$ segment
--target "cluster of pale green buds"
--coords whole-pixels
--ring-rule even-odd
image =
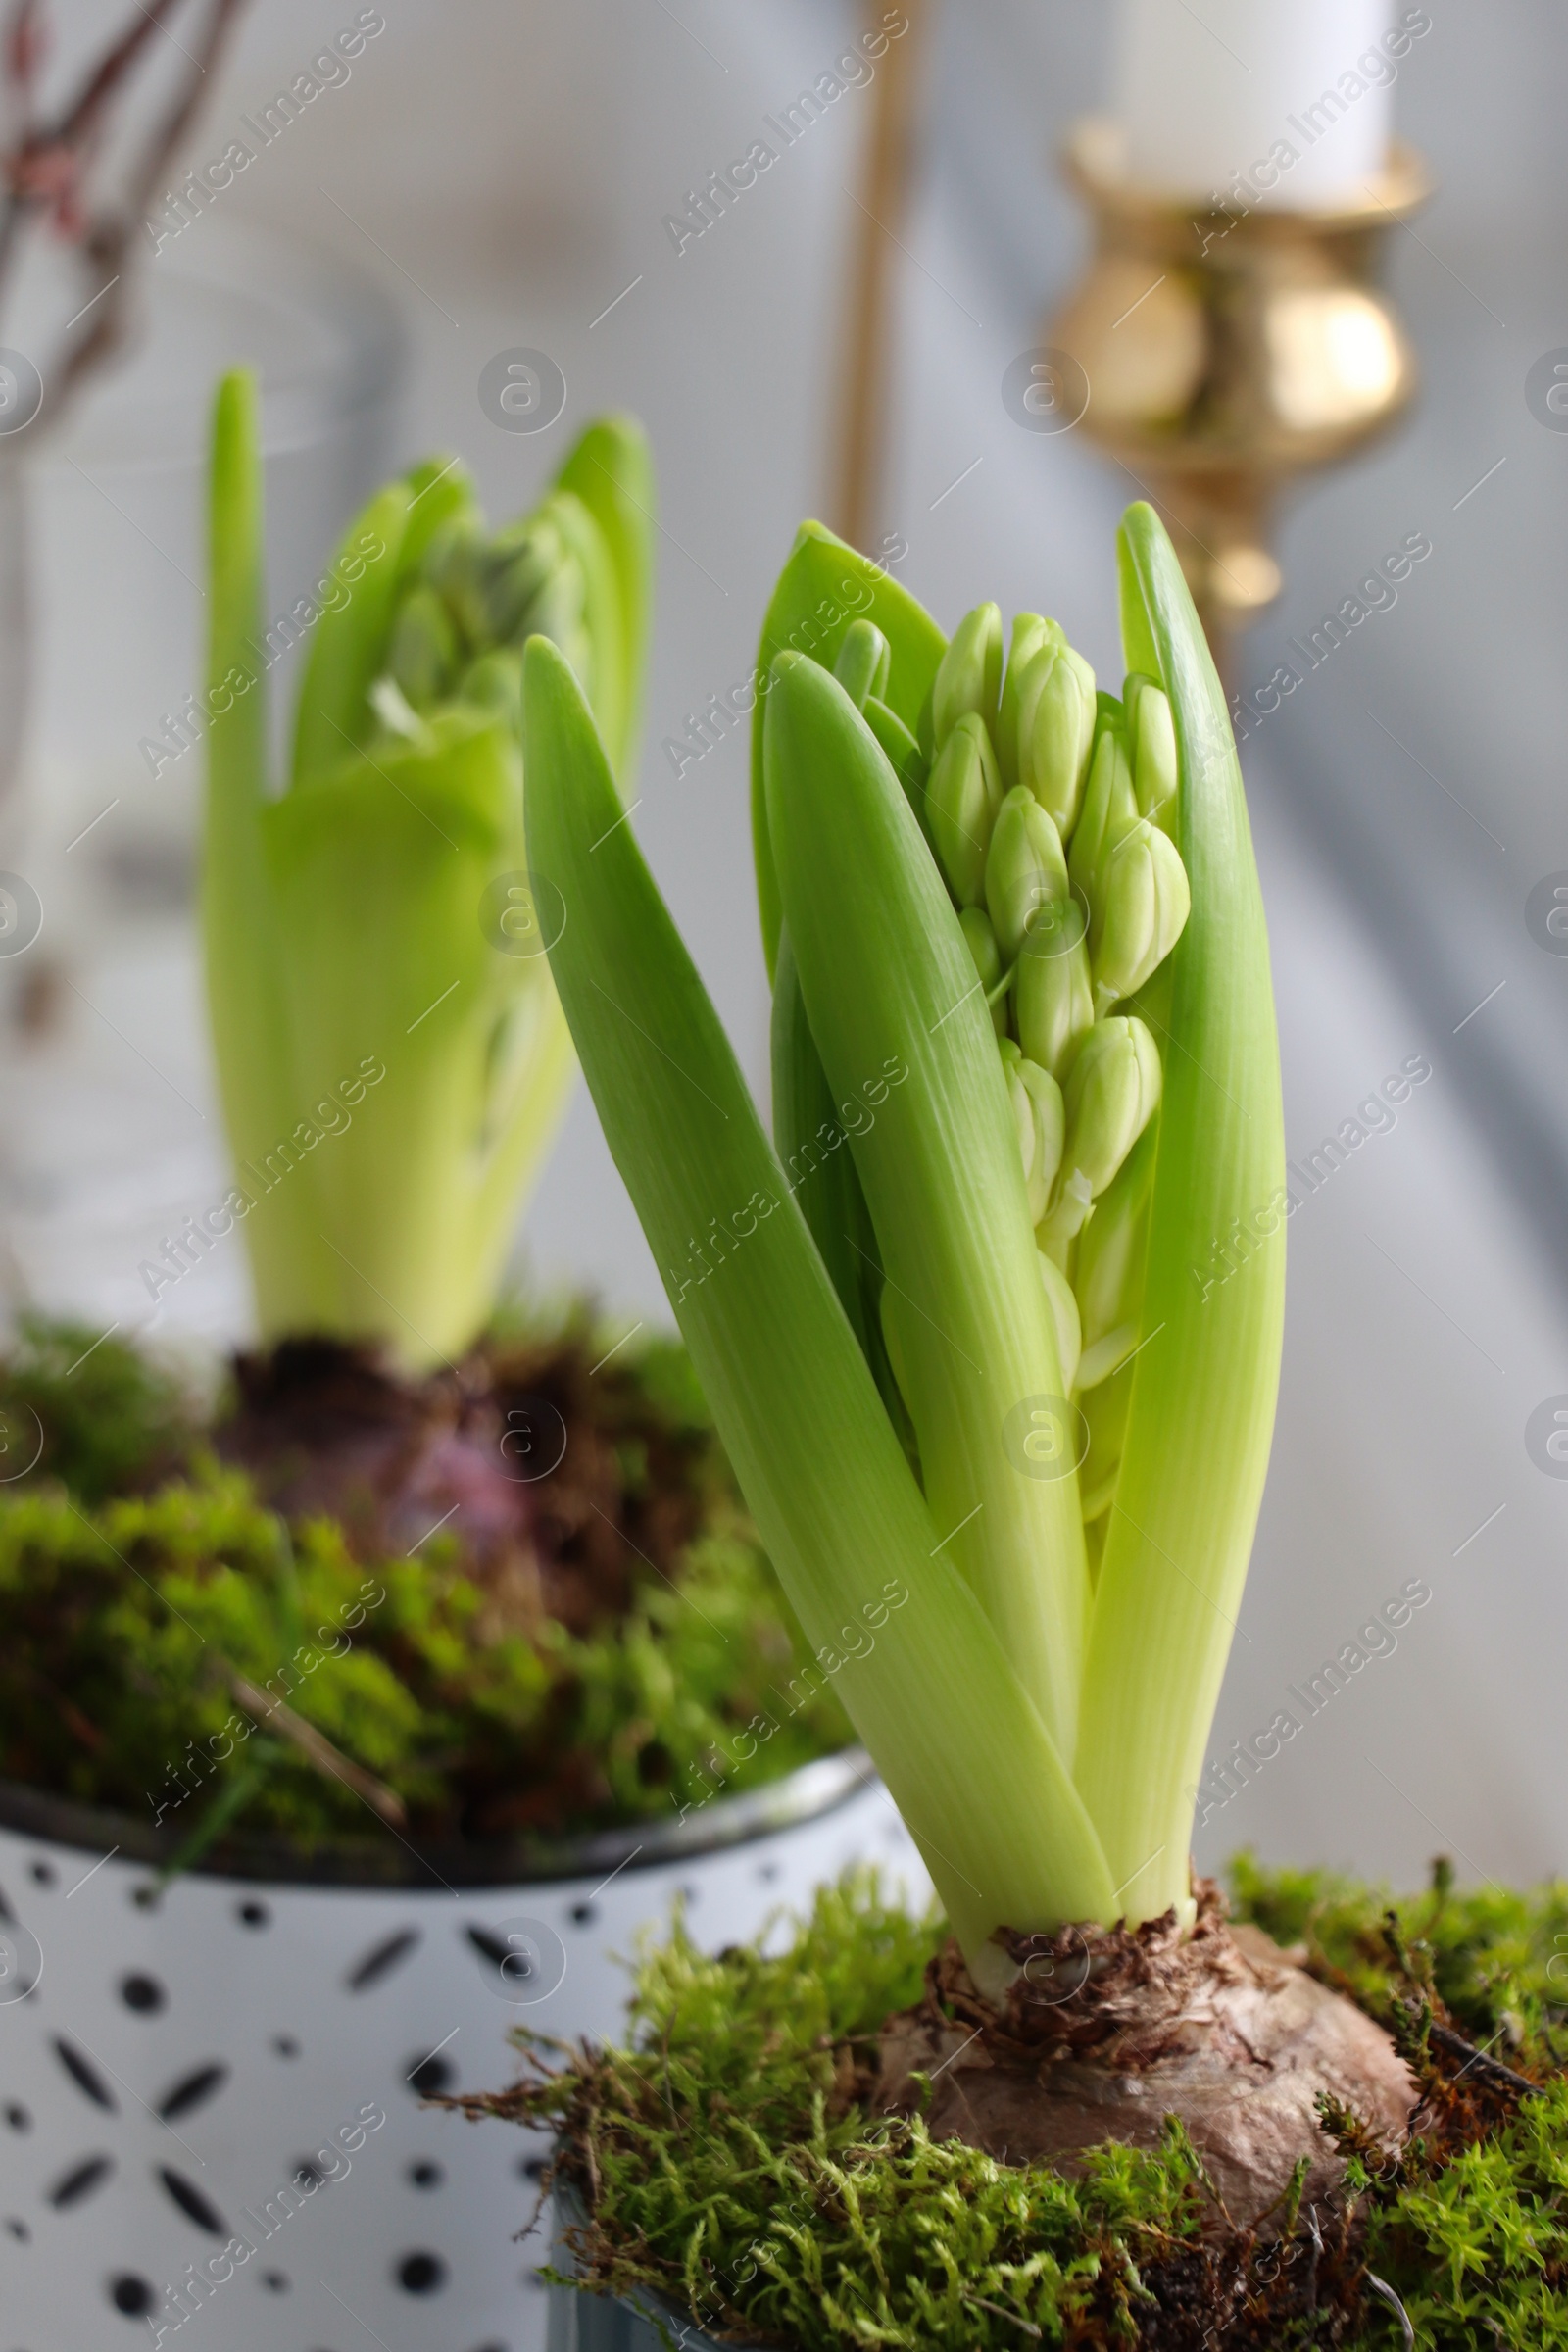
[[[543,508],[494,533],[486,533],[472,510],[454,515],[435,532],[413,576],[405,583],[389,629],[386,670],[370,689],[371,704],[387,732],[417,740],[427,713],[453,700],[504,712],[521,739],[521,648],[531,634],[547,635],[561,648],[588,693],[592,693],[593,641],[587,622],[587,581],[580,556],[561,527],[548,498]]]
[[[1096,690],[1095,673],[1054,621],[1028,612],[1015,616],[1004,675],[1002,612],[989,603],[964,617],[940,663],[917,740],[878,698],[890,663],[886,641],[868,619],[851,625],[835,667],[902,780],[954,898],[1006,1068],[1041,1272],[1054,1320],[1063,1379],[1087,1419],[1091,1446],[1082,1483],[1086,1522],[1110,1505],[1130,1383],[1116,1378],[1136,1348],[1161,1066],[1150,988],[1184,929],[1190,909],[1189,881],[1174,840],[1179,765],[1167,696],[1150,677],[1129,675],[1121,700]]]

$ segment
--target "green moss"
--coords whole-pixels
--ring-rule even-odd
[[[146,1484],[188,1461],[196,1442],[197,1418],[192,1400],[172,1372],[118,1339],[88,1327],[24,1315],[8,1358],[0,1361],[0,1481],[8,1482],[35,1463],[35,1475],[56,1478],[79,1499],[94,1503],[131,1484]]]
[[[968,2352],[981,2345],[1018,2345],[1020,2321],[1052,2342],[1105,2290],[1125,2310],[1138,2299],[1137,2262],[1195,2236],[1202,2214],[1198,2165],[1178,2129],[1158,2154],[1107,2147],[1076,2183],[1042,2166],[1011,2169],[960,2144],[935,2145],[921,2123],[872,2127],[838,2095],[856,2057],[890,2012],[914,2000],[943,1929],[885,1906],[866,1880],[824,1890],[782,1953],[759,1945],[705,1958],[678,1923],[671,1937],[647,1953],[638,1974],[630,2049],[548,2080],[501,2104],[507,2113],[567,2124],[584,2155],[579,2178],[597,2183],[589,2275],[609,2293],[653,2287],[700,2314],[708,2325],[803,2348],[888,2343]]]
[[[592,2211],[577,2242],[585,2282],[602,2293],[661,2293],[715,2332],[815,2352],[880,2345],[960,2352],[1017,2352],[1018,2344],[1303,2347],[1391,2352],[1406,2338],[1374,2278],[1402,2301],[1424,2352],[1568,2345],[1568,2083],[1561,2080],[1553,1997],[1565,1891],[1458,1893],[1442,1868],[1427,1893],[1403,1903],[1341,1878],[1262,1871],[1247,1857],[1236,1867],[1238,1905],[1286,1942],[1305,1939],[1318,1971],[1348,1985],[1400,2034],[1429,2097],[1430,2128],[1394,2169],[1366,2156],[1353,2117],[1325,2117],[1348,2153],[1357,2201],[1336,2216],[1288,2213],[1280,2244],[1229,2227],[1175,2121],[1153,2152],[1105,2146],[1072,2181],[1043,2164],[1007,2168],[957,2142],[934,2145],[922,2123],[872,2123],[857,2099],[867,2045],[887,2014],[913,2001],[943,1927],[888,1908],[865,1879],[824,1891],[793,1936],[708,1958],[682,1928],[641,1956],[626,2049],[569,2056],[519,2034],[529,2066],[518,2087],[487,2103],[489,2111],[562,2132],[562,2172]],[[1508,2065],[1542,2085],[1524,2096],[1462,2056],[1465,2033],[1498,2036]],[[1460,2036],[1461,2052],[1439,2050],[1436,2029]]]
[[[1495,1886],[1459,1890],[1447,1862],[1438,1862],[1426,1892],[1404,1900],[1334,1874],[1265,1871],[1244,1854],[1232,1868],[1238,1905],[1285,1944],[1304,1942],[1312,1968],[1395,2031],[1436,2101],[1438,2117],[1392,2178],[1359,2166],[1356,2177],[1369,2198],[1365,2260],[1403,2301],[1423,2352],[1568,2346],[1568,2036],[1563,2030],[1568,1991],[1568,1886],[1559,1882],[1523,1893]],[[1498,2108],[1490,2072],[1454,2053],[1446,2070],[1436,2065],[1430,2040],[1434,2018],[1544,2089]],[[1392,2309],[1377,2317],[1374,2305],[1362,2342],[1378,2352],[1405,2341]]]
[[[847,1741],[850,1727],[824,1679],[795,1706],[779,1694],[804,1676],[808,1653],[770,1569],[751,1533],[680,1346],[656,1341],[633,1359],[646,1427],[693,1437],[677,1450],[690,1517],[705,1530],[662,1569],[632,1546],[627,1609],[580,1636],[548,1618],[521,1629],[504,1616],[451,1536],[438,1535],[414,1558],[365,1565],[329,1519],[286,1528],[239,1475],[215,1464],[174,1380],[111,1340],[79,1361],[95,1335],[34,1324],[0,1374],[0,1412],[46,1443],[34,1474],[0,1488],[0,1776],[190,1831],[241,1795],[244,1828],[303,1838],[379,1834],[365,1802],[239,1702],[236,1677],[285,1704],[404,1800],[415,1837],[561,1831],[663,1817],[767,1781]],[[650,1485],[645,1444],[634,1436],[617,1445],[621,1494],[638,1498]]]
[[[1379,2191],[1368,2232],[1367,2262],[1400,2293],[1420,2345],[1442,2352],[1469,2352],[1473,2345],[1530,2352],[1568,2345],[1568,2083],[1560,2081],[1521,2104],[1516,2121],[1444,2163],[1419,2154],[1408,2163],[1396,2192]],[[1392,2314],[1363,2339],[1368,2347],[1396,2346],[1403,2340]]]
[[[1396,1899],[1386,1889],[1325,1872],[1265,1871],[1247,1853],[1231,1865],[1236,1912],[1254,1920],[1284,1946],[1304,1942],[1315,1970],[1388,2023],[1396,1997],[1415,1984],[1429,1987],[1465,2032],[1480,2041],[1495,2037],[1550,2070],[1568,2062],[1568,2043],[1557,2023],[1568,2006],[1568,1883],[1556,1882],[1523,1893],[1490,1885],[1459,1891],[1446,1860],[1435,1864],[1429,1888],[1416,1896]]]
[[[667,1816],[681,1803],[755,1785],[842,1742],[847,1732],[830,1692],[784,1720],[776,1740],[734,1761],[738,1732],[801,1662],[800,1644],[764,1560],[740,1539],[710,1537],[693,1547],[677,1588],[649,1573],[625,1618],[585,1640],[546,1624],[537,1640],[487,1634],[486,1594],[465,1574],[453,1544],[368,1570],[351,1558],[333,1522],[287,1531],[256,1503],[244,1479],[210,1468],[146,1499],[121,1499],[89,1514],[56,1490],[0,1503],[0,1776],[159,1818],[192,1822],[253,1734],[251,1719],[234,1695],[235,1674],[290,1707],[401,1795],[423,1835],[456,1834],[468,1802],[555,1788],[568,1822]],[[246,1826],[306,1836],[364,1832],[371,1825],[362,1801],[284,1744],[247,1806]]]

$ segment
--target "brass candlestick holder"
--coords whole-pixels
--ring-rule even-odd
[[[1386,233],[1424,203],[1431,185],[1419,158],[1398,146],[1361,203],[1305,211],[1193,206],[1131,186],[1121,170],[1115,125],[1090,120],[1069,139],[1065,170],[1095,217],[1096,247],[1085,276],[1047,333],[1051,346],[1080,369],[1084,431],[1130,474],[1166,519],[1222,673],[1229,681],[1236,638],[1279,593],[1282,577],[1270,544],[1280,496],[1295,476],[1347,459],[1388,429],[1414,396],[1417,367],[1396,314],[1376,278]]]

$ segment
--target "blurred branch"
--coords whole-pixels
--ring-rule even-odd
[[[204,15],[193,5],[189,15],[200,20],[192,50],[174,41],[168,23],[183,12],[186,0],[148,0],[125,31],[107,46],[55,116],[41,119],[34,94],[46,44],[42,0],[13,0],[0,49],[0,85],[9,118],[6,143],[0,153],[0,306],[4,306],[33,227],[47,221],[79,256],[87,300],[64,330],[51,366],[39,368],[47,390],[44,428],[57,426],[77,387],[121,346],[127,330],[135,261],[133,247],[152,196],[194,123],[211,74],[221,60],[247,0],[209,0]],[[187,61],[172,93],[116,189],[92,190],[93,172],[154,36],[163,33]],[[94,309],[97,315],[74,341],[71,330]]]

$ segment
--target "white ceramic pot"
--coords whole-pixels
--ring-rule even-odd
[[[419,2104],[424,2091],[497,2088],[512,2077],[507,2033],[518,2023],[564,2039],[618,2031],[628,1983],[616,1961],[685,1894],[692,1933],[710,1950],[757,1936],[775,1906],[797,1907],[853,1862],[877,1861],[922,1904],[930,1886],[906,1831],[859,1750],[669,1823],[594,1837],[500,1883],[467,1853],[389,1854],[406,1884],[313,1884],[260,1848],[233,1867],[256,1875],[188,1874],[157,1892],[153,1834],[118,1816],[94,1815],[23,1790],[0,1790],[0,2352],[113,2352],[151,2340],[191,2352],[543,2352],[548,2297],[534,2278],[549,2233],[514,2243],[532,2212],[546,2142]]]

